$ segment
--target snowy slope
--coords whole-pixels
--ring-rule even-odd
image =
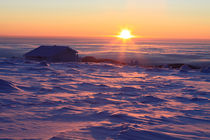
[[[15,139],[39,139],[62,140],[88,139],[93,140],[117,139],[124,140],[130,139],[135,140],[176,140],[183,139],[206,140],[210,138],[210,73],[203,73],[198,70],[190,70],[160,69],[150,69],[128,66],[118,66],[110,64],[63,63],[60,63],[47,65],[43,63],[29,62],[29,61],[1,59],[0,62],[0,138]]]

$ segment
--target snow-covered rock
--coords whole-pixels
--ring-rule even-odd
[[[50,66],[50,64],[45,61],[43,61],[38,64],[41,66]]]
[[[187,72],[192,69],[188,66],[190,65],[186,65],[186,64],[180,67],[180,72]]]
[[[210,73],[210,67],[203,67],[203,69],[202,67],[200,71],[204,73]]]

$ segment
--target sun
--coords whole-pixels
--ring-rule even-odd
[[[121,35],[116,36],[123,39],[130,39],[134,37],[131,33],[131,31],[127,29],[123,29],[120,34]]]

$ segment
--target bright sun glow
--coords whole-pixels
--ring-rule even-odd
[[[116,36],[123,39],[129,39],[134,37],[131,33],[131,31],[126,29],[123,29],[120,34],[121,35]]]

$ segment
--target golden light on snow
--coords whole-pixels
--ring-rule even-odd
[[[124,39],[129,39],[134,37],[131,33],[131,31],[127,29],[123,29],[117,37]]]

